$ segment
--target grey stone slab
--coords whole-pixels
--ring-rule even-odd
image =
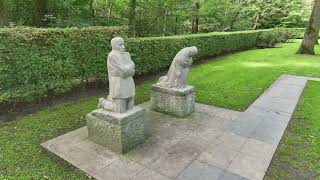
[[[243,142],[244,144],[245,140],[240,140],[241,142],[240,143],[236,142],[237,140],[235,137],[234,139],[226,141],[221,140],[214,143],[213,143],[206,148],[197,159],[201,162],[202,162],[224,169],[228,167],[233,159],[235,158],[241,148]],[[230,142],[230,144],[227,143]]]
[[[150,169],[151,169],[160,173],[168,177],[173,178],[177,177],[197,156],[201,153],[202,149],[195,144],[194,142],[188,141],[182,141],[177,144],[167,149],[167,153],[159,158],[154,163],[150,165]]]
[[[197,103],[195,105],[196,110],[194,111],[201,113],[209,115],[210,117],[214,116],[219,117],[225,119],[233,120],[239,116],[242,112],[225,109],[213,106]]]
[[[143,170],[146,168],[132,161],[124,159],[120,159],[116,161],[100,170],[93,176],[99,180],[130,180],[138,174]]]
[[[308,80],[313,81],[320,81],[320,78],[312,77],[308,77]]]
[[[167,148],[175,144],[173,143],[171,144],[166,142],[166,144],[161,137],[160,137],[153,136],[148,139],[147,139],[145,143],[139,146],[135,149],[124,155],[128,158],[134,161],[147,167],[148,167],[167,152],[166,149]]]
[[[156,85],[158,84],[153,84],[151,90],[154,91],[161,92],[163,93],[172,95],[177,96],[184,96],[195,92],[195,88],[193,86],[187,85],[183,88],[179,89],[180,88],[172,88]]]
[[[244,144],[247,140],[249,138],[242,136],[240,136],[236,134],[228,132],[225,132],[219,139],[219,141],[222,143],[219,143],[219,147],[223,147],[231,149],[235,151],[239,151]]]
[[[77,158],[75,158],[73,157],[71,152],[76,151],[78,151],[79,150],[70,143],[61,142],[57,142],[53,140],[52,140],[48,143],[42,143],[41,146],[48,151],[63,159],[69,163],[70,164],[74,166],[75,166],[80,163],[78,163]]]
[[[246,178],[236,174],[229,172],[225,170],[224,174],[223,175],[220,179],[221,180],[250,180]]]
[[[88,135],[89,139],[96,143],[104,146],[115,152],[120,153],[125,153],[129,151],[138,145],[144,142],[145,138],[145,126],[144,109],[140,107],[135,106],[133,110],[127,111],[126,113],[120,114],[99,109],[87,114],[86,119],[87,119]]]
[[[216,180],[220,179],[223,175],[224,174],[224,170],[214,166],[209,165],[205,163],[202,163],[196,160],[197,161],[193,161],[178,177],[177,180]]]
[[[199,147],[204,149],[209,146],[208,145],[216,143],[218,143],[220,142],[219,138],[225,133],[223,131],[215,130],[213,130],[205,128],[200,127],[200,128],[196,130],[184,139],[186,139],[196,143]]]
[[[60,148],[69,148],[63,145],[66,144],[76,143],[82,140],[87,138],[88,136],[88,134],[87,127],[83,127],[65,134],[57,137],[53,139],[41,144],[41,146],[48,148],[49,148],[59,145],[57,144],[61,144],[63,146]]]
[[[284,75],[279,78],[281,84],[294,85],[300,86],[303,87],[305,86],[308,79],[309,78],[299,76],[289,75]]]
[[[293,113],[298,102],[299,98],[292,99],[288,100],[289,99],[269,98],[271,99],[267,99],[264,101],[257,101],[251,105],[254,107],[257,107],[262,108],[269,109],[273,111],[277,111],[284,112],[290,114],[292,114]]]
[[[228,149],[224,149],[226,150],[215,148],[217,149],[208,150],[204,151],[197,159],[198,160],[201,162],[209,164],[220,168],[223,169],[227,168],[238,153],[238,152]]]
[[[241,153],[254,156],[268,159],[272,159],[273,156],[277,148],[277,145],[273,145],[257,140],[249,138],[245,143],[241,149],[240,151]]]
[[[147,169],[145,169],[134,177],[132,180],[173,180],[163,175],[161,175],[161,174],[146,168]]]
[[[284,133],[288,123],[279,121],[272,119],[268,119],[270,120],[265,120],[260,123],[253,134],[250,136],[251,138],[259,140],[265,142],[275,145],[278,145]]]
[[[152,137],[153,136],[160,138],[158,144],[161,144],[162,147],[169,147],[177,143],[193,132],[192,130],[188,131],[187,128],[185,128],[179,127],[179,124],[173,122],[169,122],[159,126],[155,129],[153,131]]]
[[[239,153],[232,161],[230,165],[226,170],[233,173],[252,180],[262,180],[265,174],[265,172],[269,165],[270,161],[264,159],[264,158],[254,156],[246,155],[248,154]]]
[[[287,113],[280,111],[272,110],[265,108],[263,108],[251,106],[245,111],[246,114],[250,114],[254,115],[259,116],[263,119],[272,119],[276,121],[278,121],[289,122],[291,118],[292,114]]]
[[[287,86],[283,85],[284,86],[277,86],[273,87],[264,93],[261,97],[262,98],[271,98],[294,99],[300,96],[304,88],[296,86],[288,85]]]
[[[92,152],[83,150],[84,149],[77,149],[77,150],[70,152],[69,151],[69,156],[76,160],[74,165],[83,171],[93,176],[100,170],[109,165],[118,159],[118,157],[112,155],[108,157],[109,156],[104,156],[98,155]]]
[[[151,108],[156,111],[161,112],[179,117],[185,117],[193,113],[195,109],[195,92],[194,87],[190,86],[188,86],[184,89],[179,89],[162,87],[154,85],[152,86],[151,95],[151,102],[152,106]]]
[[[246,137],[248,137],[255,131],[259,124],[263,119],[263,115],[260,115],[248,113],[243,113],[234,121],[230,124],[230,131],[233,133]]]

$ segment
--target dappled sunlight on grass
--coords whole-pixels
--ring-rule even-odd
[[[270,67],[275,66],[269,63],[257,62],[243,62],[245,63],[241,63],[241,66],[253,68],[260,67]]]
[[[320,56],[300,55],[295,54],[299,46],[301,41],[298,40],[291,43],[282,44],[282,48],[258,49],[241,52],[217,58],[218,61],[213,60],[207,64],[204,64],[194,67],[191,72],[189,78],[189,83],[197,87],[197,101],[199,102],[237,110],[244,110],[267,88],[282,74],[292,74],[306,76],[320,77]],[[317,46],[317,51],[320,52],[320,46]]]

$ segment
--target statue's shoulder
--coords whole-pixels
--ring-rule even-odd
[[[128,52],[124,52],[124,55],[131,57],[130,53]]]
[[[119,54],[117,52],[111,51],[108,55],[108,60],[110,60],[119,58]]]

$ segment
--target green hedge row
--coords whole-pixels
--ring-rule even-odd
[[[29,102],[44,98],[49,95],[55,95],[64,93],[77,86],[81,83],[92,78],[106,82],[107,78],[105,59],[106,55],[110,50],[110,40],[115,36],[125,36],[120,28],[113,28],[94,27],[90,28],[47,29],[35,29],[31,28],[15,29],[0,29],[0,104],[4,103]],[[205,34],[163,37],[133,38],[126,38],[127,48],[131,54],[136,66],[136,74],[139,75],[158,71],[169,66],[176,53],[182,48],[188,46],[197,46],[199,50],[199,54],[196,59],[211,57],[235,51],[243,50],[256,47],[257,43],[258,37],[269,32],[277,31],[281,32],[285,30],[272,30],[243,31],[235,32],[217,32]]]
[[[17,102],[28,102],[40,99],[50,94],[60,94],[68,91],[82,80],[86,79],[90,77],[105,78],[105,70],[104,59],[106,52],[110,50],[109,42],[112,38],[120,33],[122,29],[114,28],[104,28],[97,27],[93,28],[44,29],[25,28],[21,29],[0,29],[0,103]]]
[[[192,46],[197,46],[199,53],[195,60],[202,58],[204,58],[216,56],[230,52],[242,50],[251,48],[255,47],[258,33],[254,31],[241,31],[243,32],[221,33],[217,33],[217,32],[205,34],[188,35],[178,36],[159,37],[151,38],[133,38],[127,40],[127,49],[131,54],[132,58],[136,64],[136,70],[139,75],[151,72],[156,72],[160,69],[168,67],[171,63],[173,59],[178,51],[185,47]]]

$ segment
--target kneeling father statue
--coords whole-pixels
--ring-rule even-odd
[[[101,97],[99,101],[98,108],[102,108],[106,110],[118,113],[123,113],[128,110],[132,110],[134,106],[135,86],[134,82],[133,77],[135,73],[135,66],[131,59],[131,57],[129,53],[125,51],[124,41],[121,37],[117,37],[111,40],[112,51],[109,54],[107,60],[107,64],[109,83],[109,95],[107,100],[102,98]]]
[[[111,40],[112,51],[109,54],[107,60],[107,65],[109,84],[109,94],[107,99],[99,98],[98,109],[92,112],[87,115],[87,123],[89,139],[98,144],[105,146],[114,151],[120,153],[125,153],[132,149],[139,144],[144,143],[144,109],[138,106],[134,106],[135,88],[133,77],[135,73],[135,66],[131,58],[130,53],[126,52],[125,49],[124,39],[120,37],[116,37]]]

